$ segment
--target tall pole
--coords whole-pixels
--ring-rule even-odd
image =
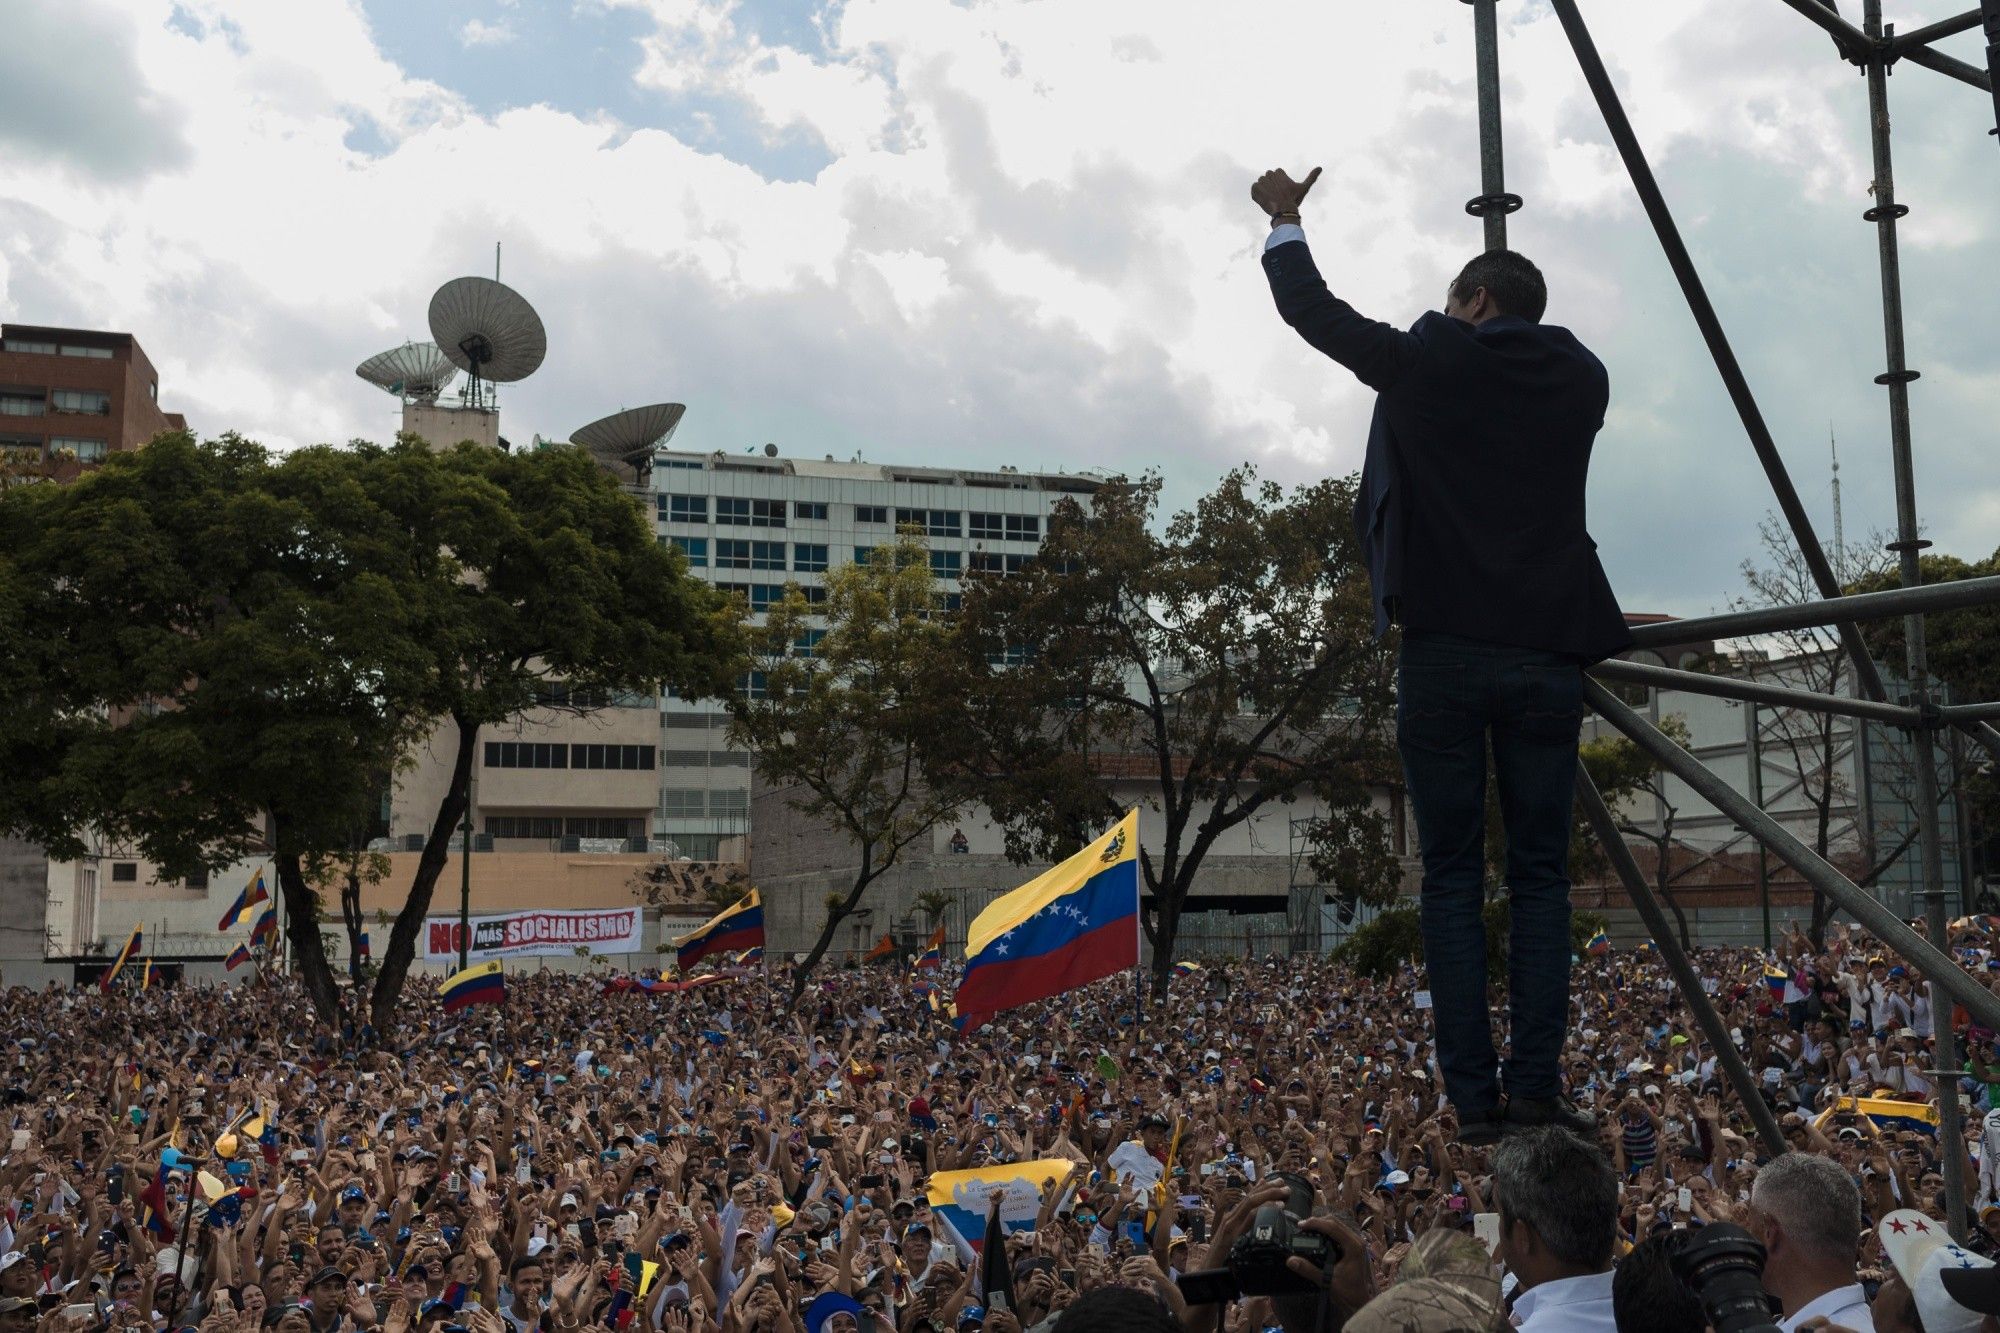
[[[462,817],[461,884],[460,920],[458,967],[462,970],[468,966],[470,933],[469,920],[469,876],[471,856],[472,822],[470,780],[468,776],[465,810]]]
[[[1760,811],[1764,807],[1760,706],[1752,702],[1745,705],[1746,727],[1746,754],[1749,796]],[[1762,924],[1763,948],[1768,956],[1773,947],[1768,850],[1760,840],[1757,846],[1757,884]]]
[[[1474,9],[1482,194],[1466,203],[1466,212],[1483,220],[1485,245],[1488,252],[1507,249],[1507,216],[1523,207],[1521,198],[1505,190],[1501,98],[1499,72],[1497,24],[1497,0],[1463,0]]]
[[[1886,85],[1890,55],[1884,38],[1881,0],[1864,0],[1864,31],[1876,45],[1866,66],[1874,172],[1873,205],[1864,215],[1877,229],[1887,369],[1875,381],[1888,389],[1898,538],[1890,546],[1898,555],[1900,580],[1904,588],[1921,585],[1920,551],[1931,543],[1920,538],[1915,501],[1907,385],[1919,374],[1906,366],[1896,221],[1909,211],[1895,200]],[[1967,1203],[1955,1036],[1950,1020],[1951,1002],[1934,979],[1932,983],[1932,1024],[1937,1060],[1940,1120],[1939,1133],[1950,1233],[1962,1243],[1967,1233]],[[1948,938],[1943,891],[1934,729],[1922,723],[1911,730],[1925,919],[1931,943],[1942,948]],[[1912,704],[1925,713],[1931,709],[1924,617],[1913,612],[1904,619],[1905,659]]]

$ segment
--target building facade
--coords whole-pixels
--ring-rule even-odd
[[[125,333],[9,324],[0,325],[0,450],[17,458],[84,463],[100,462],[110,454],[136,449],[162,430],[185,429],[185,418],[160,409],[158,374],[134,336]]]
[[[810,602],[823,598],[826,572],[844,563],[862,560],[908,525],[922,530],[948,607],[958,599],[961,577],[977,570],[1016,570],[1039,549],[1055,506],[1066,497],[1085,501],[1103,482],[1094,475],[900,466],[780,457],[768,450],[746,455],[659,450],[653,461],[652,496],[660,539],[680,547],[694,576],[744,598],[753,617],[783,598],[786,584],[797,582]],[[739,859],[752,826],[752,756],[727,742],[727,712],[717,703],[664,698],[659,717],[658,807],[652,823],[655,836],[696,861]]]

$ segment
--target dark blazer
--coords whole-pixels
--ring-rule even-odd
[[[1608,404],[1608,379],[1603,365],[1570,331],[1501,315],[1476,327],[1438,312],[1426,313],[1407,333],[1364,317],[1330,293],[1302,240],[1265,251],[1263,262],[1280,315],[1310,343],[1378,392],[1355,514],[1375,596],[1378,634],[1390,624],[1600,660],[1629,647],[1631,638],[1585,527],[1585,487],[1590,450]]]

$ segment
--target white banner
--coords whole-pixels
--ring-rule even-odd
[[[573,955],[581,948],[592,954],[638,953],[642,948],[643,914],[639,908],[587,911],[528,911],[472,916],[469,962],[510,957]],[[427,961],[457,961],[460,938],[459,919],[454,916],[427,918],[422,943],[422,958]]]

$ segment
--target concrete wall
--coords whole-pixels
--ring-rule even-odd
[[[48,864],[40,846],[15,838],[0,838],[0,962],[12,973],[15,964],[23,962],[39,963],[44,958],[48,891]]]

